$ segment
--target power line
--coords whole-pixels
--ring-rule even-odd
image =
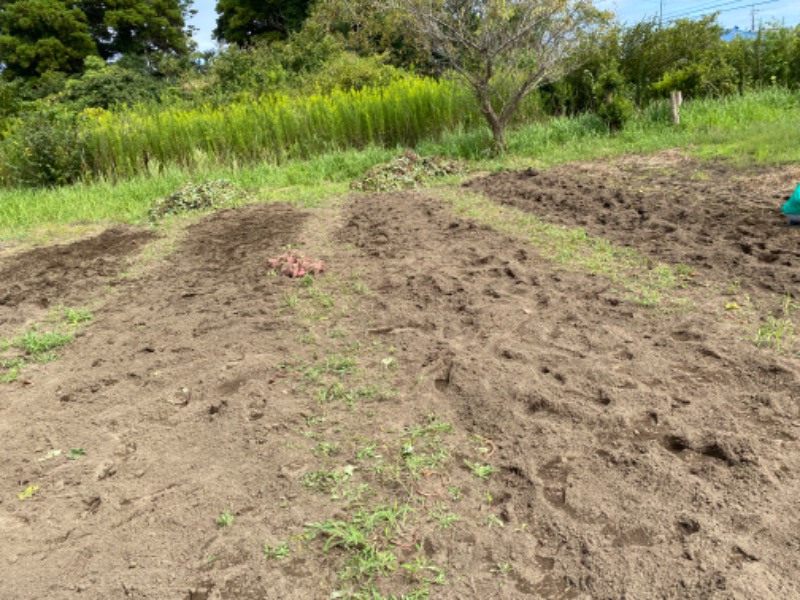
[[[668,15],[667,20],[672,21],[682,18],[687,18],[699,14],[714,12],[722,13],[739,10],[778,2],[782,0],[763,0],[759,2],[736,0],[729,0],[728,2],[696,8],[683,12],[675,13]],[[732,4],[739,4],[738,6],[716,11],[715,9],[731,5]]]
[[[716,2],[712,2],[702,5],[673,11],[667,14],[666,18],[670,19],[705,11],[720,7],[728,6],[732,4],[742,4],[742,7],[750,4],[750,0],[730,0],[721,3],[717,0]]]

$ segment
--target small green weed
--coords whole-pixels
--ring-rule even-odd
[[[306,426],[311,427],[322,424],[326,421],[326,417],[322,415],[313,415],[305,418]]]
[[[354,281],[351,286],[353,293],[357,295],[366,296],[370,295],[370,291],[366,284],[359,281]]]
[[[49,318],[51,325],[47,330],[40,324],[33,325],[16,337],[0,339],[0,383],[9,383],[16,380],[26,365],[32,362],[43,363],[52,362],[58,358],[57,350],[72,343],[75,339],[75,334],[79,327],[91,321],[93,317],[89,311],[84,309],[78,309],[61,308],[53,312]]]
[[[795,330],[794,324],[791,318],[792,314],[799,310],[800,306],[793,300],[792,296],[787,294],[783,300],[781,310],[782,316],[769,315],[765,321],[761,323],[754,337],[754,341],[758,347],[769,347],[779,352],[793,349],[796,345]]]
[[[372,510],[360,510],[348,521],[329,519],[325,522],[309,524],[306,529],[306,539],[312,541],[318,538],[324,538],[323,552],[339,549],[345,551],[345,558],[340,568],[339,575],[340,580],[360,582],[367,581],[394,571],[398,565],[398,559],[393,550],[392,542],[401,532],[414,509],[407,505],[380,505]]]
[[[270,546],[265,543],[263,550],[267,559],[281,560],[291,556],[291,550],[287,542],[282,542],[275,546]]]
[[[791,320],[784,318],[777,318],[771,315],[759,327],[755,335],[754,340],[755,344],[760,347],[769,347],[778,351],[782,351],[793,344],[794,336],[794,326]]]
[[[94,317],[92,313],[87,309],[76,309],[63,307],[57,310],[55,317],[55,322],[61,321],[67,325],[76,328],[81,325],[86,324],[92,321]]]
[[[22,359],[17,358],[13,359],[0,359],[0,369],[6,370],[4,373],[0,372],[0,383],[11,383],[17,380],[23,367],[27,363]]]
[[[340,327],[336,326],[331,329],[328,333],[328,337],[335,339],[344,339],[347,335],[346,331]]]
[[[69,453],[68,458],[72,460],[78,460],[86,456],[86,451],[81,448],[72,448]]]
[[[465,459],[464,463],[470,470],[474,476],[480,479],[485,480],[489,478],[493,474],[497,472],[497,469],[489,465],[485,465],[478,463],[473,463]]]
[[[412,425],[405,430],[403,443],[401,447],[401,456],[405,467],[414,479],[419,478],[424,473],[438,468],[444,465],[450,458],[449,452],[442,440],[441,435],[452,433],[452,425],[439,420],[435,414],[428,414],[424,422]]]
[[[492,567],[490,571],[495,574],[503,576],[507,575],[513,571],[513,566],[508,561],[503,563],[498,563],[493,567]]]
[[[413,478],[417,479],[422,476],[425,472],[434,470],[445,464],[450,457],[448,450],[444,447],[430,448],[426,450],[418,450],[411,444],[405,444],[402,449],[402,456],[405,466]]]
[[[449,486],[447,492],[449,496],[452,500],[456,502],[462,499],[463,495],[461,490],[456,486]]]
[[[217,517],[216,522],[218,527],[223,528],[229,527],[235,522],[235,517],[229,510],[225,510],[222,514]]]
[[[416,556],[413,561],[401,565],[408,575],[418,582],[439,585],[446,585],[447,583],[445,571],[439,567],[431,563],[426,557],[420,556]]]
[[[344,384],[337,380],[326,387],[322,387],[316,390],[315,397],[316,401],[321,404],[343,399],[346,398],[348,391]]]
[[[375,459],[380,458],[380,454],[376,453],[377,443],[371,443],[356,451],[355,456],[356,460],[362,460]]]
[[[332,492],[352,475],[353,469],[347,467],[342,471],[335,471],[319,470],[307,473],[302,477],[301,482],[306,489],[328,494]]]
[[[489,514],[484,518],[484,523],[487,527],[491,528],[496,526],[501,528],[505,528],[505,524],[500,518],[493,514]]]
[[[295,294],[288,294],[284,297],[283,302],[284,306],[292,310],[296,310],[299,304],[300,298],[298,294],[294,293]]]
[[[327,358],[325,361],[325,371],[330,374],[342,376],[352,373],[355,370],[357,363],[355,358],[336,355]]]
[[[316,456],[332,456],[338,454],[339,450],[338,445],[334,443],[326,442],[321,442],[312,449],[312,453]]]
[[[328,293],[316,287],[311,287],[308,292],[312,299],[320,305],[324,309],[330,309],[335,305],[335,301],[333,297]]]
[[[460,517],[456,514],[449,511],[446,505],[442,504],[438,504],[430,513],[431,518],[435,520],[439,525],[441,529],[447,529],[456,522],[460,521]]]
[[[51,351],[62,347],[75,341],[72,333],[64,333],[57,331],[41,331],[39,327],[34,327],[17,340],[15,346],[22,350],[29,356],[36,357],[40,357],[48,355]]]
[[[428,436],[436,436],[439,434],[447,434],[452,432],[452,425],[448,423],[439,420],[435,414],[428,414],[426,418],[425,422],[420,424],[416,424],[406,429],[406,433],[412,437],[417,438]]]
[[[323,362],[310,365],[301,368],[300,371],[307,382],[312,383],[316,383],[325,375],[329,375],[341,377],[351,374],[355,371],[357,364],[356,359],[352,357],[337,355],[333,355],[326,358]]]

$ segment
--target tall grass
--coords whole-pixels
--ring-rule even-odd
[[[486,158],[491,135],[486,127],[454,124],[450,133],[436,127],[431,139],[420,142],[416,149],[423,155],[440,154],[474,160],[479,169],[495,169],[534,164],[547,165],[574,160],[587,160],[634,152],[642,153],[679,147],[704,157],[721,157],[748,162],[777,163],[800,162],[800,94],[777,89],[721,100],[700,100],[684,104],[682,125],[671,126],[667,104],[655,105],[629,123],[624,131],[611,136],[601,121],[591,115],[528,124],[509,132],[510,153],[500,158]],[[153,164],[127,179],[98,176],[96,180],[62,188],[41,190],[0,189],[0,240],[18,237],[29,237],[41,228],[56,228],[69,223],[143,222],[151,203],[187,183],[224,178],[258,191],[263,199],[290,201],[310,207],[330,196],[347,193],[348,183],[376,164],[387,161],[400,147],[387,145],[322,153],[310,159],[296,158],[280,164],[270,161],[247,164],[237,157],[229,162],[206,154],[201,160],[196,152],[186,166],[167,161],[156,169]],[[131,162],[136,159],[133,143],[120,151],[131,154]]]
[[[458,126],[472,127],[480,117],[474,100],[469,93],[452,82],[413,78],[406,78],[383,88],[315,95],[303,99],[275,96],[223,106],[208,106],[190,109],[174,108],[155,110],[139,107],[117,113],[102,113],[84,122],[82,134],[87,175],[118,179],[160,170],[171,164],[192,170],[214,164],[240,165],[258,162],[279,163],[290,159],[307,158],[324,153],[370,146],[415,146],[423,139],[434,138]]]

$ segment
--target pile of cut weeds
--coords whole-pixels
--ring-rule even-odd
[[[250,196],[248,192],[230,181],[222,179],[204,182],[200,184],[188,184],[175,192],[163,198],[156,200],[148,212],[149,219],[154,222],[167,217],[187,212],[221,208],[239,203]]]
[[[448,160],[441,157],[421,157],[413,152],[409,151],[387,163],[376,166],[367,171],[362,178],[351,183],[351,189],[361,191],[388,191],[415,188],[432,179],[465,173],[467,169],[466,163]]]

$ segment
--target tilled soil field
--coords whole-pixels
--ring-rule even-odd
[[[791,326],[800,265],[800,230],[783,225],[777,208],[800,174],[796,168],[749,173],[665,154],[653,158],[492,175],[466,184],[467,190],[640,251],[654,260],[693,270],[679,309],[643,306],[622,297],[604,277],[542,259],[532,245],[455,215],[446,199],[427,191],[352,196],[342,205],[313,212],[275,204],[220,211],[190,226],[175,250],[128,278],[154,234],[130,228],[111,229],[96,238],[0,258],[0,334],[10,338],[57,306],[94,307],[94,318],[54,362],[26,365],[15,382],[0,385],[0,598],[143,598],[192,600],[282,598],[800,598],[800,361],[791,346],[756,347],[752,330],[774,309]],[[325,273],[294,279],[270,271],[270,261],[291,251],[325,263]]]

